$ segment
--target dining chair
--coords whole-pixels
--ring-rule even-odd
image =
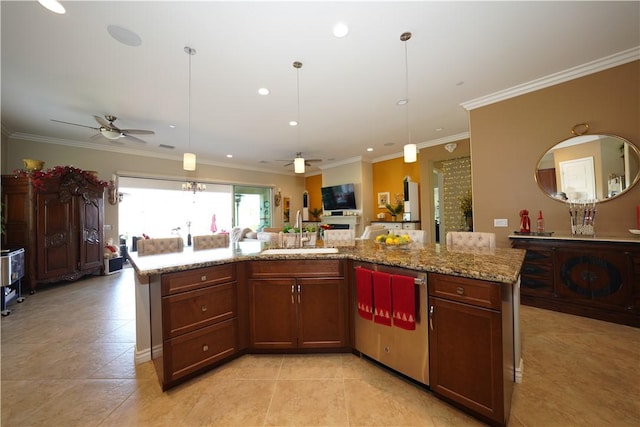
[[[193,236],[193,251],[201,250],[217,248],[223,248],[229,246],[229,234],[211,234],[207,235],[203,235]]]
[[[446,245],[453,247],[481,247],[496,248],[496,240],[495,233],[483,232],[448,232],[446,235]]]
[[[141,239],[137,241],[137,248],[138,256],[143,256],[178,252],[182,252],[184,247],[184,240],[180,237],[173,237],[169,238],[163,238]]]

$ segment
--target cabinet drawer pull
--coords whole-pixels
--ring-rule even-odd
[[[202,306],[201,307],[201,312],[205,312],[207,311],[207,307],[208,306],[204,305]]]
[[[208,345],[204,344],[206,345],[203,345],[202,350],[204,352],[208,351],[209,348]]]
[[[201,277],[201,281],[203,281],[203,282],[207,280],[207,276],[206,275],[202,275]]]
[[[294,296],[295,289],[295,285],[292,285],[291,288],[291,303],[293,304],[295,303]]]
[[[464,288],[462,287],[457,287],[456,292],[460,295],[464,295]]]

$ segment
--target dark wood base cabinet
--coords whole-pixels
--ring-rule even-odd
[[[190,377],[194,374],[209,368],[235,355],[239,350],[238,284],[236,274],[236,263],[153,276],[149,288],[150,297],[152,357],[163,391]]]
[[[510,285],[430,273],[428,277],[429,299],[429,321],[430,387],[435,395],[471,413],[492,425],[503,426],[508,423],[514,380],[514,358],[512,289]]]
[[[255,350],[314,349],[344,349],[347,345],[347,287],[344,275],[344,262],[340,260],[296,260],[296,262],[274,260],[270,261],[255,261],[248,263],[249,309],[249,337],[250,347]]]
[[[512,238],[512,247],[527,250],[521,273],[521,300],[523,304],[632,326],[640,328],[640,242],[609,241],[594,239],[556,239]]]

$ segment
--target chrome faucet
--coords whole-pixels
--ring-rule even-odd
[[[299,247],[303,247],[304,242],[310,241],[309,240],[309,238],[307,238],[303,237],[303,233],[302,220],[301,211],[297,209],[296,216],[295,227],[299,229],[299,233],[296,244]]]

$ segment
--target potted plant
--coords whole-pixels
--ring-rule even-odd
[[[313,208],[309,210],[309,213],[315,221],[319,221],[322,213],[322,210],[318,208]]]
[[[393,221],[396,221],[398,215],[403,213],[404,209],[403,201],[399,195],[396,195],[396,204],[394,205],[387,203],[385,206],[391,215]]]

